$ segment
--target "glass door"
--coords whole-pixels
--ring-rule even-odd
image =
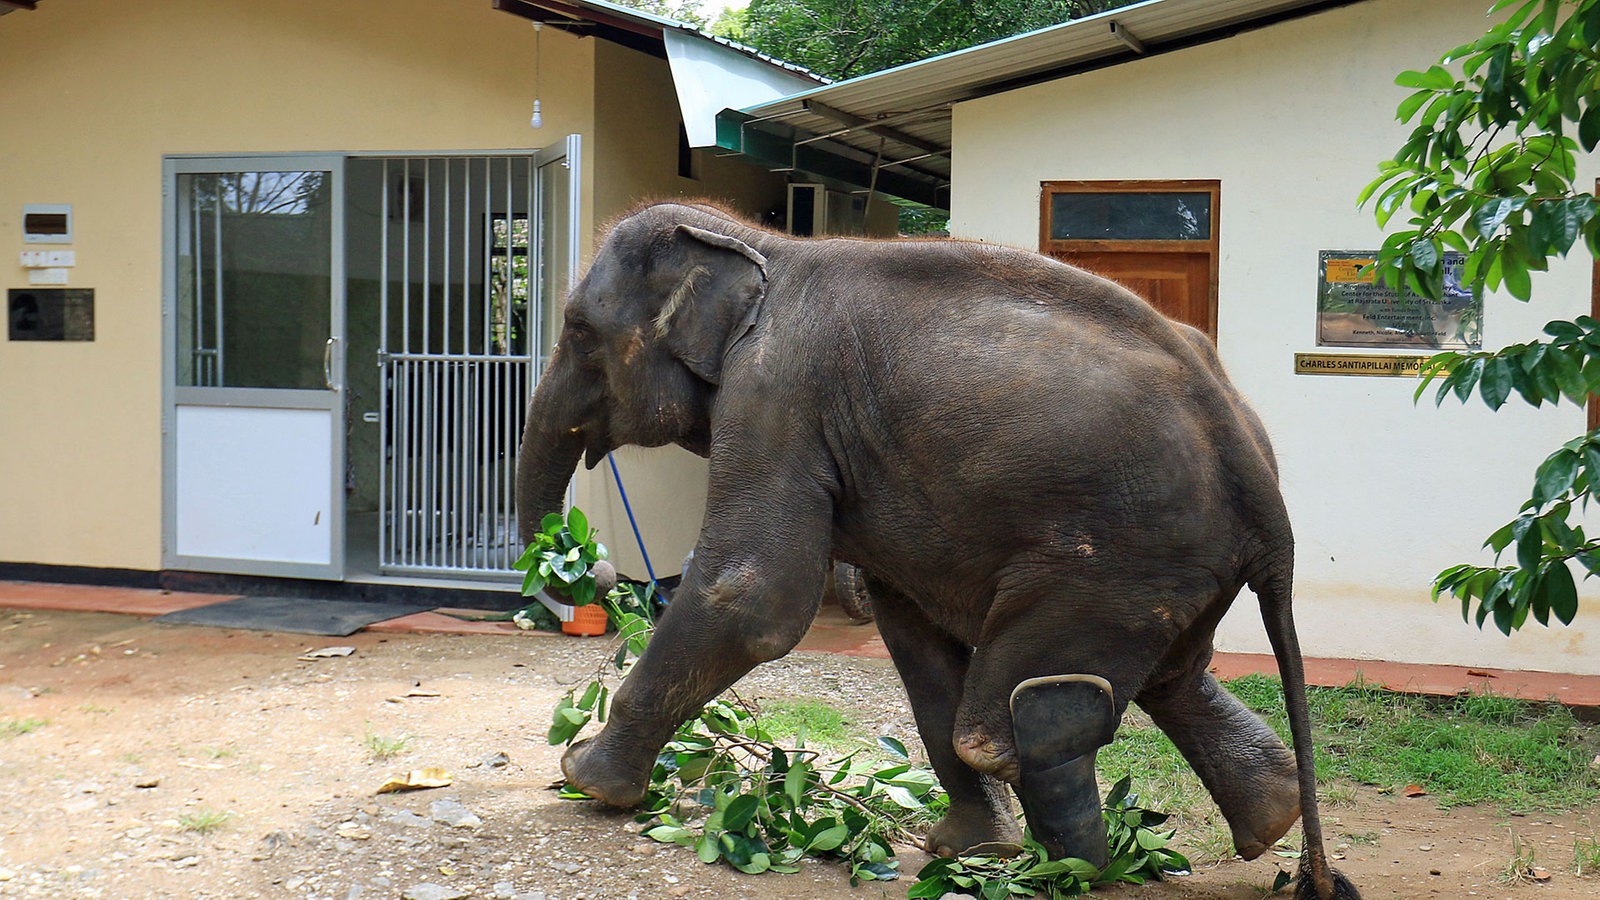
[[[165,351],[163,565],[168,568],[229,573],[338,579],[343,576],[344,456],[343,326],[345,313],[343,160],[337,156],[308,156],[169,159],[164,164],[165,228],[164,340]]]

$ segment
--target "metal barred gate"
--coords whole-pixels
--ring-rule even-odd
[[[379,294],[380,423],[383,451],[379,482],[379,571],[388,575],[504,577],[519,554],[514,498],[515,458],[532,387],[548,356],[561,301],[576,269],[577,135],[555,147],[523,155],[424,157],[382,160]]]

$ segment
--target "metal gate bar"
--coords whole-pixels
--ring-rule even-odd
[[[519,554],[513,505],[515,457],[534,373],[539,254],[535,252],[537,171],[533,156],[385,159],[383,169],[380,287],[380,363],[383,371],[380,422],[386,441],[379,500],[380,569],[386,574],[503,577]]]

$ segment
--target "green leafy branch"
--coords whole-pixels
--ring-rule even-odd
[[[714,700],[678,729],[656,760],[640,817],[646,837],[692,848],[705,863],[722,861],[746,873],[798,871],[796,864],[802,856],[842,860],[850,866],[852,881],[893,879],[898,876],[892,845],[941,815],[948,802],[932,773],[911,765],[905,746],[895,738],[879,737],[877,747],[890,761],[869,761],[859,750],[831,760],[805,748],[803,731],[794,748],[784,748],[773,742],[750,707],[736,700]],[[651,588],[622,584],[601,601],[618,631],[619,647],[610,664],[624,678],[647,645],[653,631]],[[571,690],[556,706],[547,738],[551,744],[571,743],[591,720],[604,722],[611,692],[603,671],[579,693]],[[568,789],[561,796],[577,800],[584,795]]]
[[[574,506],[564,518],[560,513],[549,513],[541,522],[541,528],[519,559],[513,564],[513,568],[526,572],[521,590],[524,596],[531,596],[547,586],[571,598],[574,605],[586,605],[594,601],[597,591],[596,579],[590,570],[595,563],[608,558],[608,550],[596,540],[597,531],[592,528],[584,514]]]
[[[1397,215],[1408,214],[1407,227],[1388,236],[1373,266],[1379,281],[1437,300],[1446,290],[1446,250],[1461,252],[1460,283],[1505,292],[1524,302],[1532,296],[1532,272],[1546,271],[1551,257],[1565,257],[1579,242],[1593,256],[1600,256],[1600,201],[1575,185],[1578,151],[1593,153],[1600,141],[1600,0],[1499,0],[1490,12],[1507,16],[1477,40],[1453,49],[1427,70],[1402,72],[1395,82],[1414,91],[1397,106],[1398,121],[1415,124],[1408,138],[1358,198],[1362,205],[1373,202],[1377,223],[1386,229]],[[1595,574],[1595,545],[1568,521],[1575,507],[1583,509],[1600,481],[1600,468],[1591,476],[1587,454],[1600,438],[1591,433],[1566,444],[1539,466],[1532,495],[1516,518],[1484,541],[1497,555],[1516,546],[1516,566],[1455,565],[1435,577],[1432,596],[1450,593],[1462,600],[1464,617],[1481,627],[1491,617],[1504,634],[1519,629],[1527,620],[1572,622],[1577,603],[1570,559]],[[1550,340],[1516,344],[1494,352],[1439,354],[1423,365],[1417,398],[1433,380],[1440,380],[1435,404],[1452,394],[1464,402],[1475,392],[1496,411],[1515,393],[1534,407],[1563,399],[1582,405],[1600,389],[1600,325],[1587,316],[1546,325]]]
[[[1565,256],[1581,237],[1591,253],[1600,253],[1600,222],[1594,195],[1575,189],[1577,148],[1592,152],[1600,142],[1600,57],[1593,51],[1600,38],[1600,1],[1500,0],[1490,13],[1511,12],[1477,41],[1453,49],[1426,71],[1403,71],[1395,83],[1416,90],[1397,107],[1397,119],[1416,125],[1394,158],[1379,164],[1380,175],[1360,193],[1360,205],[1376,198],[1375,213],[1381,228],[1404,209],[1411,211],[1410,229],[1393,233],[1385,242],[1376,265],[1380,280],[1437,300],[1443,291],[1445,249],[1465,253],[1462,282],[1505,290],[1522,301],[1531,297],[1530,271],[1544,271],[1551,256]],[[1566,136],[1575,124],[1578,141]],[[1459,65],[1459,78],[1446,67]]]
[[[968,894],[989,900],[1013,896],[1040,896],[1052,899],[1079,896],[1097,887],[1120,883],[1142,884],[1172,874],[1186,874],[1190,868],[1189,860],[1169,846],[1175,832],[1161,828],[1169,816],[1138,806],[1138,796],[1130,792],[1131,776],[1124,776],[1107,796],[1103,811],[1110,851],[1108,864],[1103,870],[1081,859],[1050,859],[1047,851],[1030,837],[1025,837],[1023,852],[1013,857],[971,856],[934,859],[919,872],[919,880],[908,893],[908,898],[939,898],[950,892]]]

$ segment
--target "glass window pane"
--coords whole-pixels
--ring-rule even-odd
[[[325,346],[330,334],[332,291],[332,183],[328,172],[251,172],[183,174],[178,177],[180,204],[178,236],[178,385],[326,390],[323,366]]]
[[[1117,193],[1095,192],[1091,193],[1056,193],[1051,196],[1050,213],[1050,239],[1055,240],[1209,240],[1211,236],[1211,194],[1207,192],[1175,193],[1171,192]]]

